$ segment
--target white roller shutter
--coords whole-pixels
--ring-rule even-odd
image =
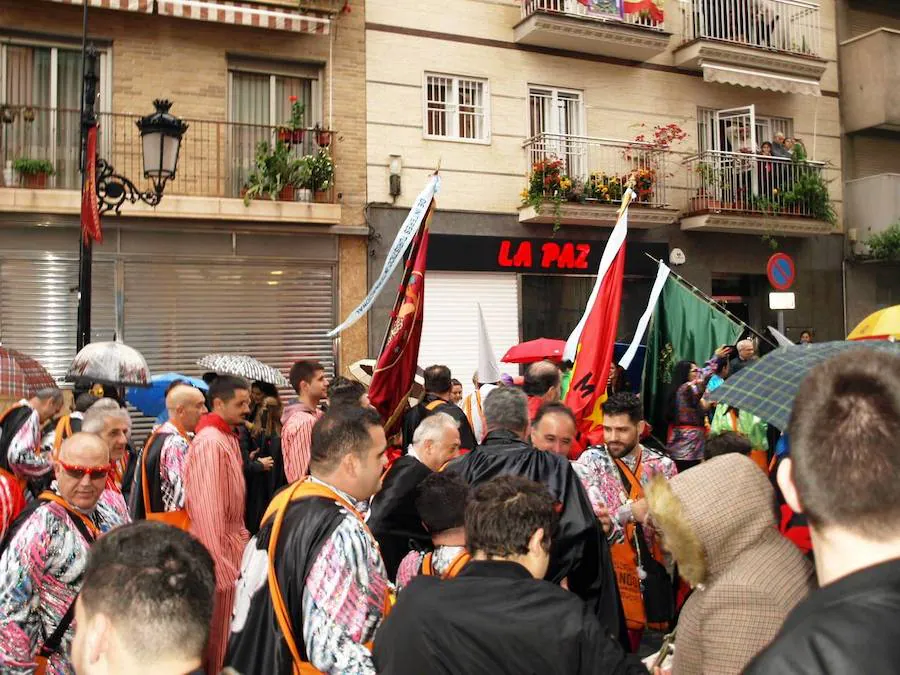
[[[55,378],[62,381],[76,351],[78,260],[69,254],[40,253],[30,257],[0,257],[0,344],[23,352],[37,359]],[[92,341],[112,340],[115,332],[115,297],[114,262],[95,259],[92,270]]]
[[[518,276],[514,274],[469,272],[427,272],[425,279],[424,323],[418,363],[424,368],[434,364],[447,365],[455,378],[462,383],[466,394],[472,390],[472,375],[478,365],[478,331],[477,302],[482,306],[490,339],[496,356],[499,360],[509,348],[519,342],[520,329]],[[501,371],[514,376],[518,374],[518,365],[500,363]]]

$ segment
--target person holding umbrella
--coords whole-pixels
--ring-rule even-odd
[[[48,387],[39,390],[28,399],[23,399],[4,413],[0,421],[0,474],[7,480],[15,481],[23,493],[28,489],[33,496],[40,491],[40,481],[50,473],[52,468],[50,453],[41,449],[41,427],[58,413],[63,403],[63,395],[61,389]]]

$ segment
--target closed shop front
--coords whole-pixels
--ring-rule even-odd
[[[114,336],[143,353],[152,373],[174,371],[200,375],[196,360],[209,352],[247,353],[287,374],[292,362],[300,357],[320,360],[331,373],[335,365],[335,343],[324,335],[335,324],[337,311],[337,237],[332,235],[301,235],[243,234],[228,232],[192,233],[106,227],[104,244],[95,248],[93,269],[92,340],[111,340]],[[19,349],[36,357],[61,380],[75,352],[78,271],[77,230],[69,228],[9,228],[4,228],[0,242],[0,340],[4,346]]]

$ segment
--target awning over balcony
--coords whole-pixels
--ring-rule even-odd
[[[89,7],[136,12],[141,13],[151,13],[153,9],[153,0],[87,0]],[[51,0],[58,3],[80,6],[84,6],[84,0]]]
[[[159,15],[231,24],[300,33],[328,34],[330,21],[327,17],[314,15],[285,8],[265,8],[259,5],[221,0],[157,0]],[[118,0],[123,2],[136,0]]]
[[[821,96],[819,81],[759,70],[739,68],[708,62],[701,62],[702,75],[705,81],[757,88],[786,93],[816,96]]]

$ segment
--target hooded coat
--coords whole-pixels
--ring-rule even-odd
[[[680,573],[694,588],[680,615],[672,675],[738,674],[776,635],[788,614],[812,589],[812,567],[795,546],[778,532],[773,490],[765,475],[752,460],[740,454],[728,454],[708,461],[669,480],[657,478],[647,488],[647,498],[651,516],[679,567]]]

